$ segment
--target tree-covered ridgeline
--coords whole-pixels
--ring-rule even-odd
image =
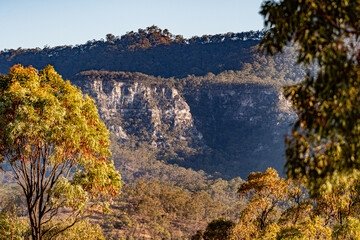
[[[216,74],[210,71],[203,75],[199,76],[193,74],[182,77],[167,77],[161,74],[157,76],[150,75],[143,72],[138,72],[94,70],[84,71],[78,73],[70,78],[75,84],[80,85],[88,81],[92,82],[96,80],[121,82],[128,83],[135,83],[135,82],[162,87],[173,87],[179,90],[190,90],[220,88],[229,89],[237,85],[246,84],[250,84],[279,87],[292,84],[301,81],[305,74],[305,69],[300,66],[296,66],[296,53],[294,48],[289,47],[285,49],[283,54],[272,57],[259,53],[256,46],[249,48],[251,58],[238,69],[225,70]]]
[[[185,39],[179,36],[174,36],[166,30],[162,30],[155,26],[151,26],[146,29],[140,29],[136,32],[131,32],[119,37],[108,35],[106,40],[98,40],[89,41],[85,44],[74,46],[68,46],[46,47],[42,49],[14,49],[0,51],[0,73],[6,74],[9,68],[15,64],[21,64],[25,66],[31,65],[39,69],[51,64],[66,78],[70,78],[80,72],[90,70],[123,71],[128,72],[141,72],[150,75],[166,77],[185,77],[192,74],[199,76],[210,72],[217,74],[226,70],[241,70],[245,63],[251,63],[253,51],[250,47],[256,46],[263,35],[263,31],[254,32],[232,33],[213,35],[207,35]]]

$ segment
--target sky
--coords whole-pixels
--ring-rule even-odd
[[[116,36],[120,36],[130,31],[136,31],[140,28],[145,28],[152,25],[156,25],[162,29],[167,29],[175,35],[182,35],[187,38],[197,35],[226,33],[231,32],[239,32],[253,30],[261,30],[263,26],[263,19],[259,14],[260,6],[263,0],[0,0],[0,34],[0,50],[8,49],[44,47],[46,45],[52,47],[66,45],[84,44],[89,40],[105,38],[106,34],[110,33]]]

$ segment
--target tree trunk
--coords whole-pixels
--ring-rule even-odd
[[[37,226],[32,226],[32,240],[42,240],[41,231],[41,230],[36,227]]]

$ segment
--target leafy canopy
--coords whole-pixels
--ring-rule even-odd
[[[276,222],[280,215],[281,209],[285,204],[285,200],[287,196],[288,188],[288,184],[285,179],[279,177],[278,173],[275,169],[269,168],[264,173],[258,172],[253,172],[249,174],[246,181],[239,186],[238,193],[242,199],[249,199],[247,204],[240,214],[240,220],[233,230],[233,235],[236,235],[240,239],[254,239],[261,238],[265,231],[271,226],[273,222]]]
[[[51,222],[60,207],[73,207],[73,216],[76,222],[79,217],[95,206],[105,198],[114,196],[119,192],[121,185],[121,179],[119,173],[115,171],[112,163],[106,159],[111,155],[109,148],[110,143],[108,130],[100,119],[94,102],[90,97],[82,95],[81,91],[62,79],[50,65],[39,72],[31,67],[24,68],[20,65],[16,65],[10,69],[9,74],[0,77],[0,161],[8,163],[11,167],[14,178],[21,187],[27,200],[28,210],[32,229],[33,239],[39,239],[56,226],[44,228],[45,224]],[[72,180],[68,180],[73,173]]]
[[[315,193],[322,189],[330,190],[341,182],[345,182],[359,176],[360,164],[360,68],[359,64],[360,60],[359,42],[360,34],[360,0],[283,0],[281,1],[266,1],[262,6],[261,14],[265,17],[265,24],[269,29],[261,43],[261,49],[271,54],[275,54],[281,52],[283,48],[289,44],[296,46],[298,50],[298,64],[303,64],[309,68],[315,64],[319,67],[315,73],[309,71],[303,82],[285,88],[285,95],[291,102],[298,115],[292,134],[286,140],[287,149],[286,154],[287,159],[286,168],[289,177],[303,177],[311,189],[311,193]]]

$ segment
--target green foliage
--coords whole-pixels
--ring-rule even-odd
[[[105,240],[105,237],[103,236],[103,232],[100,226],[91,224],[88,220],[81,220],[71,227],[57,235],[53,238],[51,239],[58,240],[66,239],[77,240]],[[69,220],[67,222],[51,223],[49,224],[50,226],[55,225],[59,226],[56,228],[51,230],[49,236],[53,232],[55,233],[60,230],[72,223],[72,222],[73,221]],[[47,239],[45,236],[45,240]]]
[[[166,31],[153,26],[146,29],[128,33],[120,38],[109,35],[107,41],[90,41],[86,44],[74,47],[64,46],[39,51],[33,50],[5,51],[0,57],[0,65],[18,62],[40,68],[50,63],[65,77],[70,77],[72,82],[84,90],[89,83],[94,80],[103,80],[103,92],[108,93],[116,81],[146,83],[150,85],[174,87],[179,90],[189,105],[192,97],[201,92],[223,89],[230,90],[250,89],[254,87],[277,88],[283,85],[293,84],[303,77],[305,71],[300,67],[295,67],[296,57],[294,53],[294,48],[289,47],[284,50],[284,55],[272,57],[259,53],[256,47],[264,32],[233,33],[211,36],[196,37],[182,41]],[[211,101],[200,98],[199,106],[204,106],[203,110],[193,109],[194,105],[190,106],[197,128],[204,136],[204,143],[211,148],[202,152],[198,142],[190,142],[179,138],[180,128],[174,128],[170,121],[160,125],[167,138],[161,144],[173,147],[160,152],[158,157],[171,163],[198,170],[202,169],[211,174],[228,179],[238,176],[245,177],[251,171],[260,171],[269,166],[279,169],[283,167],[282,154],[283,148],[282,144],[273,142],[274,131],[259,125],[252,129],[250,121],[239,122],[222,115],[225,109],[220,109],[217,105],[209,111]],[[146,116],[139,108],[133,110],[132,116],[125,117],[119,114],[121,118],[106,124],[120,124],[133,143],[152,142],[154,136],[148,133],[153,129],[147,125],[151,113]],[[276,151],[271,154],[260,151],[253,154],[255,149],[260,145],[258,137],[266,140],[266,149],[276,147]],[[213,113],[215,120],[209,124],[199,124],[204,120],[211,121],[209,116]],[[260,164],[252,159],[266,160],[265,164]],[[263,99],[262,102],[267,103],[273,107],[270,99]],[[93,71],[77,72],[92,69],[108,71]],[[0,72],[6,72],[8,67],[0,68]],[[236,106],[231,102],[226,106]],[[215,124],[222,122],[220,126]],[[275,165],[271,164],[276,161]]]
[[[59,208],[68,207],[73,208],[73,214],[75,218],[98,206],[98,203],[110,197],[114,197],[119,191],[121,186],[121,179],[119,173],[115,171],[112,163],[107,160],[110,155],[110,143],[107,129],[99,117],[94,101],[88,96],[84,97],[78,89],[62,79],[50,65],[39,72],[32,67],[24,68],[19,64],[10,69],[9,74],[0,77],[0,160],[7,163],[11,166],[13,177],[20,186],[26,198],[33,239],[40,239],[53,228],[49,228],[43,231],[43,225],[55,217]],[[67,179],[75,169],[76,171],[72,179]]]
[[[343,224],[339,224],[334,227],[334,230],[332,234],[333,239],[359,239],[360,237],[360,222],[358,218],[352,217],[347,217]]]
[[[237,224],[232,230],[230,239],[340,239],[358,239],[360,194],[358,183],[339,186],[332,192],[325,191],[315,197],[309,196],[305,187],[301,181],[287,180],[280,178],[274,169],[269,169],[263,173],[251,173],[248,177],[247,181],[241,184],[238,191],[242,198],[246,198],[247,202],[242,210]]]
[[[330,227],[325,226],[324,219],[316,215],[311,218],[307,217],[298,224],[294,225],[287,225],[272,229],[273,230],[272,235],[276,235],[276,239],[289,239],[287,240],[294,239],[331,239],[331,232],[332,232]]]
[[[286,45],[291,44],[296,45],[298,54],[297,62],[306,66],[317,64],[319,68],[315,74],[308,73],[304,82],[285,88],[286,96],[292,103],[298,114],[298,119],[294,126],[293,133],[286,139],[287,173],[289,177],[304,177],[314,194],[324,189],[330,190],[343,182],[347,182],[359,176],[359,124],[357,120],[360,116],[358,99],[360,76],[359,56],[360,21],[357,15],[360,10],[360,1],[310,0],[300,1],[284,0],[279,2],[268,1],[263,4],[261,13],[265,18],[265,25],[270,28],[261,43],[262,49],[271,54],[281,52]]]
[[[21,190],[18,185],[8,180],[6,181],[5,173],[0,173],[0,178],[4,177],[4,179],[6,182],[0,185],[0,238],[5,240],[10,239],[18,239],[21,240],[30,238],[30,229],[28,221],[23,217],[26,213],[26,205]]]
[[[16,240],[22,240],[26,238],[24,237],[29,237],[29,232],[28,223],[26,220],[18,218],[14,213],[6,210],[2,210],[0,214],[0,239],[3,240],[9,240],[7,239]]]
[[[241,184],[238,191],[241,197],[248,199],[248,203],[241,213],[240,221],[233,230],[233,235],[238,237],[239,239],[260,238],[268,229],[272,224],[277,222],[280,216],[282,209],[284,208],[288,191],[288,184],[284,179],[279,177],[275,169],[269,168],[263,173],[259,172],[255,173],[253,172],[248,176],[247,181]]]

